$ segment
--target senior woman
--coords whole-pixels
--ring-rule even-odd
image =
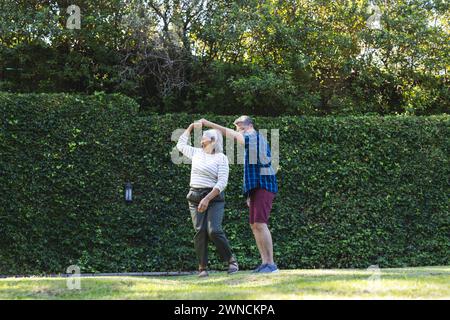
[[[193,128],[201,128],[201,123],[192,123],[179,138],[176,148],[192,161],[190,180],[190,189],[187,197],[192,220],[196,233],[194,237],[194,246],[199,262],[199,277],[204,277],[208,276],[207,268],[208,258],[208,238],[213,242],[222,260],[228,263],[228,273],[231,274],[239,270],[237,262],[232,252],[228,241],[222,228],[222,224],[225,203],[224,198],[224,190],[227,184],[229,172],[228,159],[223,153],[223,139],[220,131],[213,129],[204,132],[201,141],[201,148],[196,148],[188,145],[190,134]]]

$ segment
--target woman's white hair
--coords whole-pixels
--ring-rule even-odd
[[[215,153],[223,153],[223,139],[222,135],[220,131],[215,129],[212,129],[208,130],[203,133],[203,137],[207,137],[208,139],[212,141],[214,149],[213,147],[213,149]]]

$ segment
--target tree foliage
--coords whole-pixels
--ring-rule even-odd
[[[171,112],[176,111],[201,112],[207,111],[222,114],[248,113],[273,115],[290,114],[318,115],[335,114],[434,114],[449,112],[449,6],[445,0],[357,0],[335,1],[313,0],[244,0],[234,1],[214,0],[151,0],[78,1],[81,12],[81,30],[65,29],[67,1],[35,1],[7,0],[0,3],[0,90],[23,92],[69,92],[92,93],[96,91],[120,92],[136,98],[143,111]],[[379,18],[378,28],[368,24]]]

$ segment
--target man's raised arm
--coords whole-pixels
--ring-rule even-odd
[[[210,127],[214,129],[220,130],[224,136],[231,137],[237,140],[237,142],[243,145],[245,143],[244,136],[240,133],[229,128],[224,127],[217,124],[209,121],[205,119],[200,119],[199,122],[201,122],[203,126]]]

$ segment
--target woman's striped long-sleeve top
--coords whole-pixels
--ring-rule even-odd
[[[222,153],[209,154],[204,152],[202,148],[196,148],[188,145],[189,136],[185,133],[180,136],[177,145],[177,149],[190,159],[192,159],[191,175],[190,180],[190,186],[196,188],[217,188],[221,193],[226,187],[228,182],[229,168],[228,158]]]

